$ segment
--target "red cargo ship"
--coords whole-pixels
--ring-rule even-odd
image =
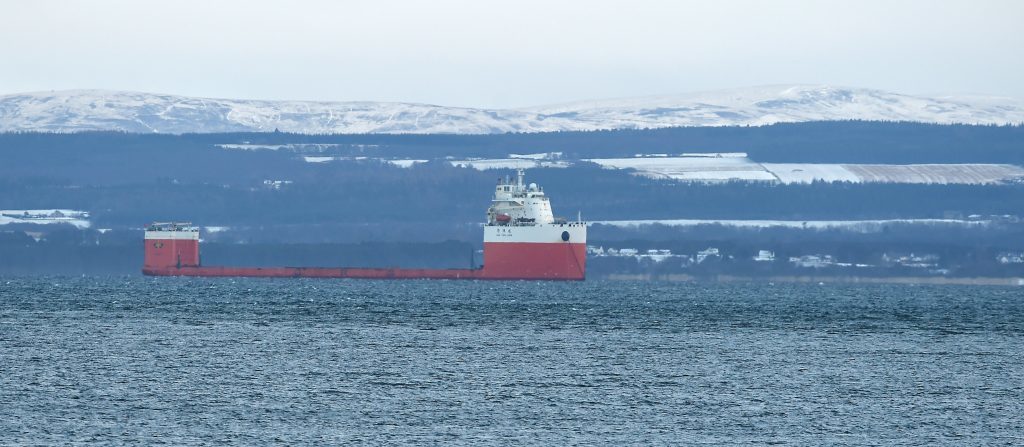
[[[484,265],[479,269],[433,269],[329,267],[237,267],[201,265],[199,251],[199,228],[187,223],[153,223],[145,231],[145,259],[142,271],[144,275],[155,276],[351,278],[380,279],[478,279],[501,280],[581,280],[585,279],[586,243],[586,224],[578,219],[574,222],[554,218],[548,197],[537,184],[524,185],[524,173],[519,169],[516,181],[499,181],[484,226]]]

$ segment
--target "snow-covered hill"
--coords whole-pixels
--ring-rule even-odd
[[[875,90],[821,86],[791,85],[736,89],[679,95],[590,101],[508,110],[461,108],[409,103],[281,101],[213,99],[131,92],[92,90],[41,92],[0,96],[0,131],[55,131],[114,130],[149,133],[223,132],[238,131],[282,131],[306,133],[442,133],[471,134],[691,126],[760,125],[782,122],[861,119],[948,123],[999,124],[1024,122],[1024,101],[991,97],[920,97]]]
[[[20,94],[0,97],[0,131],[36,130],[41,131],[119,130],[131,132],[185,133],[189,132],[282,131],[305,133],[477,133],[532,132],[570,128],[573,122],[563,119],[546,120],[531,112],[470,109],[407,103],[280,101],[214,99],[131,92],[92,90],[71,90],[53,92]]]
[[[800,85],[781,85],[723,90],[677,95],[589,101],[523,109],[546,116],[600,123],[608,127],[631,127],[759,125],[788,122],[845,120],[900,121],[935,123],[1001,124],[1024,122],[1024,101],[998,97],[921,97],[869,89]]]

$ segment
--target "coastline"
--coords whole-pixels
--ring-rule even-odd
[[[698,276],[683,274],[607,274],[592,279],[616,281],[654,281],[677,282],[763,282],[800,283],[878,284],[899,284],[970,285],[997,286],[1024,286],[1024,278],[1016,277],[917,277],[905,276],[881,277],[810,275],[790,276],[746,276],[730,275]]]

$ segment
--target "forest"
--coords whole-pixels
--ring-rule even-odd
[[[319,262],[465,265],[479,243],[480,227],[496,178],[513,173],[507,169],[481,171],[452,165],[448,159],[554,152],[576,162],[569,168],[529,169],[528,180],[543,185],[558,216],[574,217],[578,212],[588,221],[671,219],[855,220],[876,219],[976,219],[1015,222],[1024,214],[1024,182],[977,185],[857,183],[784,184],[761,182],[692,183],[641,177],[628,170],[608,170],[580,159],[659,153],[743,152],[759,162],[842,163],[1000,163],[1024,165],[1024,126],[980,126],[850,121],[789,124],[755,127],[689,128],[491,135],[308,135],[277,132],[173,135],[96,132],[64,134],[0,133],[0,210],[64,208],[90,212],[92,227],[86,230],[18,224],[0,226],[0,247],[6,256],[0,272],[30,265],[68,265],[71,271],[95,268],[100,257],[120,266],[135,266],[141,227],[151,221],[182,220],[227,230],[206,234],[212,259],[278,261],[309,259]],[[682,250],[713,243],[736,247],[737,257],[773,243],[784,252],[864,251],[867,259],[887,249],[945,251],[950,259],[968,257],[972,247],[985,251],[978,259],[1017,247],[1022,235],[1011,230],[942,230],[926,227],[866,235],[840,231],[827,243],[814,233],[795,230],[769,241],[762,238],[771,231],[735,231],[709,226],[686,230],[651,227],[632,233],[606,226],[594,226],[589,240],[597,244],[628,241],[634,246]],[[407,168],[380,161],[397,158],[430,160]],[[444,256],[422,257],[418,244],[432,244]],[[309,163],[305,156],[346,157],[345,161]],[[314,245],[339,244],[321,253]],[[351,253],[351,257],[330,257],[331,253]]]

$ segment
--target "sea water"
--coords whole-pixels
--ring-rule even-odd
[[[430,445],[715,444],[1024,444],[1024,290],[997,287],[589,282],[584,283],[143,278],[44,278],[0,278],[0,444],[426,444]]]

